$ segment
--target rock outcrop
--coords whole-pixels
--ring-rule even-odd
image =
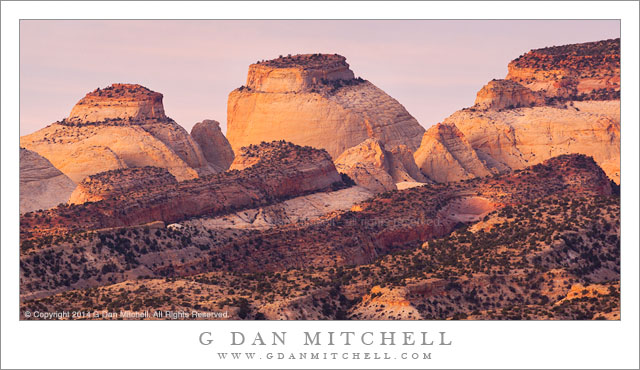
[[[366,80],[355,78],[344,57],[338,55],[316,54],[308,54],[280,58],[250,65],[246,85],[229,93],[227,112],[227,137],[234,151],[241,147],[266,141],[283,139],[299,145],[306,145],[324,149],[335,159],[344,151],[369,138],[376,138],[390,148],[397,145],[405,145],[412,150],[417,149],[424,130],[400,103]]]
[[[205,158],[209,163],[217,172],[224,171],[229,168],[234,158],[234,153],[228,141],[221,130],[219,122],[212,120],[204,120],[195,125],[191,131],[191,137],[199,144]]]
[[[572,100],[609,100],[619,98],[620,86],[620,38],[601,41],[550,47],[533,50],[517,58],[508,65],[508,72],[507,79],[518,82],[534,91],[539,91],[549,99]]]
[[[501,172],[523,168],[561,154],[579,153],[592,156],[612,180],[619,184],[620,177],[620,102],[615,101],[594,101],[574,102],[565,109],[551,106],[528,108],[498,112],[482,112],[460,111],[449,117],[444,122],[458,127],[477,154],[490,169]]]
[[[474,177],[482,177],[490,174],[491,172],[480,159],[474,149],[461,131],[454,124],[440,123],[428,129],[422,140],[421,146],[414,154],[415,162],[425,176],[436,182],[446,182],[457,181]]]
[[[89,176],[82,181],[74,190],[69,200],[69,204],[80,204],[88,202],[94,202],[124,195],[133,192],[143,192],[149,188],[174,184],[178,183],[174,176],[170,174],[167,169],[155,167],[140,167],[138,168],[128,168],[108,171]]]
[[[166,173],[156,185],[141,186],[139,179],[125,179],[131,174],[118,171],[96,176],[96,191],[92,190],[94,181],[88,179],[86,189],[82,193],[105,198],[100,201],[56,208],[45,213],[51,221],[44,225],[39,221],[41,214],[22,219],[21,229],[25,238],[54,233],[138,225],[154,221],[172,223],[193,217],[222,215],[238,209],[264,206],[280,200],[324,190],[335,190],[346,187],[329,156],[325,151],[283,142],[273,142],[250,146],[241,150],[235,160],[239,163],[254,163],[242,170],[234,170],[176,183],[167,180]]]
[[[88,94],[77,103],[73,108],[67,120],[70,122],[80,124],[91,122],[102,122],[110,120],[130,120],[139,121],[151,119],[166,119],[163,104],[163,95],[140,85],[116,83],[104,89],[99,88]]]
[[[493,110],[509,109],[521,107],[527,107],[544,104],[545,101],[541,94],[536,93],[516,82],[509,80],[492,80],[479,91],[476,98],[474,106],[480,109],[495,109]]]
[[[48,209],[56,206],[61,203],[66,203],[75,187],[75,183],[52,165],[49,161],[36,153],[20,147],[20,213],[44,209]]]
[[[426,180],[414,162],[411,151],[405,146],[394,147],[391,151],[387,151],[383,143],[376,139],[368,139],[360,144],[346,150],[335,160],[336,168],[341,172],[346,174],[359,185],[375,193],[398,189],[396,184],[400,182],[425,182]]]
[[[416,162],[424,174],[435,181],[446,182],[523,168],[562,154],[578,153],[592,156],[612,180],[619,184],[620,173],[619,40],[608,40],[597,42],[562,46],[531,51],[510,63],[507,80],[494,80],[480,90],[474,106],[457,112],[427,131],[420,147],[415,153]]]
[[[87,176],[109,170],[133,167],[155,166],[168,169],[178,180],[186,180],[215,172],[206,160],[199,146],[182,127],[165,115],[162,103],[162,95],[151,91],[139,85],[127,84],[115,84],[107,88],[96,90],[86,95],[73,109],[68,118],[50,125],[34,133],[20,138],[21,146],[36,152],[47,159],[57,168],[78,184]]]

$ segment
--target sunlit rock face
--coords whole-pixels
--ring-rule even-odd
[[[162,103],[162,95],[139,85],[131,84],[114,84],[106,88],[98,89],[89,93],[76,104],[68,118],[61,120],[33,133],[20,138],[21,146],[38,153],[75,182],[79,184],[85,177],[104,171],[126,168],[152,166],[165,168],[180,181],[196,178],[216,171],[207,161],[199,145],[184,128],[165,115]]]
[[[400,103],[370,82],[354,76],[343,56],[328,54],[304,54],[257,63],[250,66],[246,85],[233,91],[229,95],[227,110],[227,137],[234,151],[244,146],[272,140],[286,140],[296,144],[325,149],[335,159],[347,149],[359,144],[369,138],[376,138],[389,148],[398,145],[405,145],[411,150],[416,150],[425,131]]]
[[[491,81],[478,92],[474,106],[460,110],[426,132],[420,147],[415,153],[416,162],[425,175],[435,181],[446,182],[521,169],[559,155],[576,153],[591,156],[613,181],[620,183],[620,88],[619,39],[567,45],[534,50],[510,62],[507,79]]]

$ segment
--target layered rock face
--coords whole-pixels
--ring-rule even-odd
[[[620,84],[620,38],[600,41],[551,47],[533,50],[521,56],[509,63],[507,79],[518,82],[534,91],[539,91],[549,98],[558,98],[572,100],[607,100],[619,98]]]
[[[412,154],[405,145],[394,147],[391,151],[387,151],[383,143],[376,139],[368,139],[361,143],[343,152],[335,161],[336,168],[341,172],[346,174],[359,185],[375,193],[398,189],[396,183],[403,182],[425,182],[426,180],[414,162]]]
[[[545,107],[538,107],[499,112],[482,112],[460,111],[446,119],[444,123],[457,126],[475,151],[488,167],[500,172],[511,169],[520,169],[561,154],[579,153],[592,156],[613,181],[620,183],[620,101],[585,101],[575,103],[567,108]]]
[[[175,178],[169,171],[163,168],[153,167],[141,167],[139,168],[128,168],[103,172],[89,176],[82,181],[74,190],[69,200],[69,204],[81,204],[87,202],[94,202],[124,195],[133,192],[143,192],[147,189],[152,187],[169,185],[178,183]]]
[[[514,81],[506,80],[493,80],[483,87],[477,94],[474,106],[480,109],[492,109],[499,110],[507,108],[509,109],[521,107],[526,107],[544,104],[544,99],[541,94],[536,93]]]
[[[333,55],[310,54],[284,57],[250,66],[246,86],[233,91],[229,94],[227,117],[227,136],[234,151],[243,146],[273,140],[286,140],[296,144],[325,149],[335,159],[345,150],[356,145],[369,138],[376,138],[390,148],[397,145],[406,145],[411,151],[417,148],[424,130],[400,103],[369,82],[359,78],[355,79],[344,57]]]
[[[56,206],[61,203],[66,203],[75,187],[75,183],[52,165],[49,161],[36,153],[20,147],[20,213],[43,209],[48,209]]]
[[[429,129],[415,154],[416,162],[424,174],[436,181],[445,182],[524,168],[558,155],[576,153],[592,156],[611,179],[620,183],[620,119],[619,80],[619,39],[555,47],[532,51],[510,63],[508,79],[492,81],[479,92],[474,106],[454,113],[440,124]]]
[[[250,66],[247,81],[247,88],[258,91],[276,93],[283,92],[300,92],[311,89],[321,81],[351,80],[355,77],[344,57],[339,55],[304,54],[285,57],[257,63]]]
[[[101,201],[53,209],[45,214],[52,219],[47,225],[39,224],[39,215],[22,219],[21,226],[25,238],[52,233],[137,225],[154,221],[175,222],[196,216],[225,214],[236,209],[266,205],[275,201],[328,189],[345,187],[328,154],[324,151],[283,142],[273,142],[244,148],[235,159],[239,163],[253,163],[242,170],[233,170],[196,179],[175,183],[165,174],[161,176],[157,168],[153,171],[159,179],[154,183],[144,184],[144,170],[131,178],[132,172],[120,170],[90,178],[78,193],[78,197],[97,199],[102,197]]]
[[[186,180],[215,172],[206,160],[199,146],[183,128],[165,115],[162,105],[162,95],[151,91],[139,85],[125,84],[116,84],[104,89],[99,89],[88,94],[75,106],[68,118],[50,125],[34,133],[21,137],[21,146],[34,151],[46,158],[57,168],[78,184],[87,176],[109,170],[133,167],[155,166],[168,169],[178,180]]]
[[[219,122],[212,120],[204,120],[195,125],[191,131],[191,137],[199,144],[205,158],[214,169],[218,172],[228,169],[234,158],[234,153],[228,141],[221,131]]]
[[[68,118],[69,121],[75,123],[100,122],[110,120],[131,120],[166,119],[162,101],[164,95],[152,91],[140,85],[116,83],[104,89],[99,88],[88,94],[77,103],[73,108]]]
[[[414,154],[415,162],[425,176],[436,182],[448,182],[489,175],[491,172],[480,159],[474,149],[461,131],[454,124],[440,123],[428,129],[422,140],[421,146]]]

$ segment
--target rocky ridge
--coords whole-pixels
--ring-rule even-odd
[[[352,266],[372,263],[382,256],[413,250],[432,258],[434,272],[441,266],[478,270],[478,262],[498,271],[506,268],[499,255],[459,265],[447,257],[446,251],[452,249],[436,243],[432,246],[438,253],[421,253],[423,242],[449,235],[457,226],[483,220],[491,224],[491,212],[500,211],[499,219],[511,218],[515,208],[528,204],[537,204],[540,199],[549,199],[548,204],[566,204],[566,199],[577,196],[603,200],[612,194],[611,182],[592,159],[577,154],[558,157],[515,173],[460,182],[455,185],[431,184],[404,190],[383,193],[354,207],[349,211],[340,211],[303,223],[286,224],[261,230],[202,228],[192,222],[173,228],[150,230],[150,226],[101,231],[40,242],[23,238],[21,261],[24,298],[36,298],[67,290],[115,283],[140,277],[181,277],[207,272],[218,274],[234,271],[238,274],[267,274],[291,269],[306,270],[332,268],[345,270]],[[593,272],[594,266],[586,267],[577,264],[571,268],[603,281],[614,277],[613,271]],[[509,245],[508,241],[478,231],[477,237]],[[462,253],[468,257],[476,253],[493,253],[494,249],[477,248]],[[377,276],[387,282],[397,281],[391,275],[394,268]],[[558,246],[557,260],[566,261],[566,253]],[[65,275],[51,273],[57,266],[65,266]],[[435,277],[447,281],[447,272],[439,272]],[[356,289],[362,295],[367,294],[366,285]],[[468,237],[457,237],[460,244],[468,243]],[[306,277],[305,284],[314,284],[314,279]],[[578,207],[579,212],[593,212],[586,208]],[[610,249],[600,251],[607,259]],[[22,219],[23,226],[33,217]],[[410,262],[403,262],[401,266],[412,266]],[[220,280],[207,280],[213,285]],[[507,230],[520,230],[516,226]],[[561,227],[571,230],[571,225]],[[47,261],[43,266],[37,261]],[[374,280],[372,286],[381,284]],[[50,213],[44,216],[56,218]],[[257,169],[255,165],[246,170]],[[393,256],[384,259],[393,261]],[[333,285],[326,286],[328,292]]]
[[[174,176],[169,173],[165,168],[149,167],[127,168],[107,171],[88,176],[76,187],[69,200],[69,204],[82,204],[88,202],[95,202],[115,197],[126,196],[126,194],[133,192],[144,192],[146,189],[158,186],[164,186],[176,184],[177,182]]]
[[[122,170],[98,175],[95,180],[89,179],[87,188],[96,183],[101,197],[106,198],[96,202],[60,207],[47,211],[24,214],[21,220],[21,235],[23,240],[40,236],[144,224],[153,221],[171,223],[199,216],[213,216],[228,213],[233,210],[263,205],[292,197],[334,188],[346,187],[326,152],[308,147],[301,147],[285,142],[272,142],[246,148],[236,158],[237,162],[247,158],[254,160],[253,165],[242,170],[233,170],[192,180],[175,183],[165,174],[159,178],[159,184],[140,186],[139,181],[130,180]],[[108,198],[101,195],[105,183],[116,182],[108,186]],[[91,191],[79,190],[79,193],[93,195]],[[43,218],[49,220],[45,225],[41,224]],[[148,170],[138,170],[142,176]]]

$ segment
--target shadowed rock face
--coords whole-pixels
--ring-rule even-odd
[[[207,162],[218,172],[228,169],[234,158],[234,154],[230,144],[221,131],[219,122],[212,120],[204,120],[195,125],[191,131],[191,136],[199,145]]]
[[[162,95],[139,85],[127,84],[115,84],[107,88],[96,90],[86,95],[73,109],[68,118],[50,125],[34,133],[21,137],[21,146],[36,152],[49,160],[52,164],[78,184],[87,176],[105,171],[124,168],[151,166],[166,168],[179,180],[191,179],[214,172],[204,156],[199,146],[183,128],[165,115],[162,103]]]
[[[52,165],[49,161],[36,153],[20,147],[20,213],[43,209],[49,209],[67,201],[75,187],[75,183]]]
[[[358,144],[369,138],[376,138],[387,146],[406,145],[412,151],[418,147],[424,130],[402,105],[371,83],[355,77],[342,56],[314,54],[280,58],[270,61],[250,65],[246,86],[232,91],[229,96],[228,105],[227,137],[234,150],[247,145],[273,140],[286,140],[296,144],[325,149],[335,159],[345,150]]]
[[[394,147],[389,152],[378,139],[367,139],[362,143],[347,150],[335,160],[336,168],[341,172],[346,174],[359,185],[375,193],[398,189],[396,183],[405,182],[425,182],[426,180],[415,164],[411,151],[405,146]]]
[[[463,134],[456,126],[444,123],[440,123],[430,128],[425,134],[420,147],[415,153],[414,157],[417,165],[425,176],[434,181],[439,182],[446,182],[457,181],[474,177],[480,177],[485,176],[491,173],[485,165],[480,159],[477,154]]]
[[[416,162],[424,174],[435,181],[444,182],[524,168],[558,155],[576,153],[592,156],[611,179],[620,183],[620,156],[619,39],[533,50],[510,63],[507,80],[494,80],[480,90],[474,106],[454,113],[440,124],[429,129],[415,154]]]

